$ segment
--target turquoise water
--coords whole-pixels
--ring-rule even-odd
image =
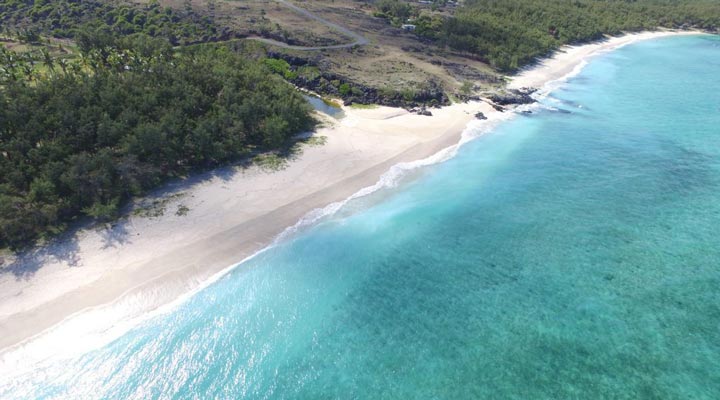
[[[594,59],[583,72],[542,102],[553,107],[511,120],[462,148],[453,160],[422,170],[400,188],[354,202],[349,208],[247,262],[170,313],[148,321],[103,348],[0,384],[0,398],[82,398],[419,399],[563,399],[567,398],[720,399],[720,75],[720,39],[708,37],[675,37],[634,44]]]

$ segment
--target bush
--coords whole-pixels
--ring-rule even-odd
[[[347,83],[341,83],[338,88],[339,92],[342,96],[346,96],[350,94],[351,92],[351,86]]]

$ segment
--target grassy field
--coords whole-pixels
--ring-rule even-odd
[[[16,38],[5,35],[0,35],[0,46],[17,54],[19,59],[33,59],[32,65],[33,75],[38,78],[43,78],[60,71],[60,66],[52,70],[43,63],[39,61],[42,57],[42,52],[47,51],[50,56],[56,61],[63,60],[68,62],[77,58],[79,54],[76,46],[71,41],[52,38],[43,38],[39,41],[34,43],[26,43]]]

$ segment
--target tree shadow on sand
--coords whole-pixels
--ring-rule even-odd
[[[130,233],[128,230],[128,222],[127,218],[104,227],[98,228],[98,233],[102,241],[102,250],[119,247],[128,244],[132,242]]]
[[[11,256],[0,256],[0,275],[12,274],[18,279],[30,280],[35,273],[46,265],[57,262],[64,263],[69,267],[80,267],[79,242],[84,235],[79,234],[85,230],[95,228],[102,242],[102,250],[121,247],[132,242],[133,236],[129,230],[130,219],[139,202],[130,200],[121,210],[119,219],[109,224],[86,219],[69,228],[66,232],[56,237],[45,244],[21,251]],[[318,145],[324,143],[324,137],[318,138],[310,134],[298,138],[280,151],[265,153],[255,153],[236,162],[231,165],[193,174],[186,177],[170,180],[161,187],[148,193],[140,200],[145,201],[171,198],[200,184],[217,179],[226,182],[233,180],[235,176],[252,166],[256,166],[267,172],[283,168],[290,161],[302,154],[301,144]],[[271,160],[270,165],[263,165],[262,159]]]
[[[7,264],[0,267],[0,275],[9,274],[13,274],[18,280],[25,279],[30,279],[37,271],[50,262],[64,262],[70,267],[76,267],[80,266],[78,239],[74,232],[62,235],[48,244],[19,252],[13,257],[5,258],[3,261]]]

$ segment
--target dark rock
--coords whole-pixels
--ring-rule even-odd
[[[480,120],[485,120],[488,118],[481,112],[477,112],[474,117]]]
[[[491,103],[491,106],[496,110],[500,112],[504,112],[505,110],[505,108],[497,104],[493,103]]]
[[[273,58],[281,59],[286,61],[292,66],[298,66],[313,65],[314,63],[310,60],[306,58],[300,57],[295,56],[283,53],[272,51],[267,52],[268,57]]]
[[[424,108],[417,112],[418,115],[431,116],[433,115],[430,111]]]
[[[535,102],[531,95],[537,90],[528,88],[517,89],[511,89],[501,93],[495,93],[488,97],[493,103],[504,106],[506,105],[521,104],[530,104]]]

